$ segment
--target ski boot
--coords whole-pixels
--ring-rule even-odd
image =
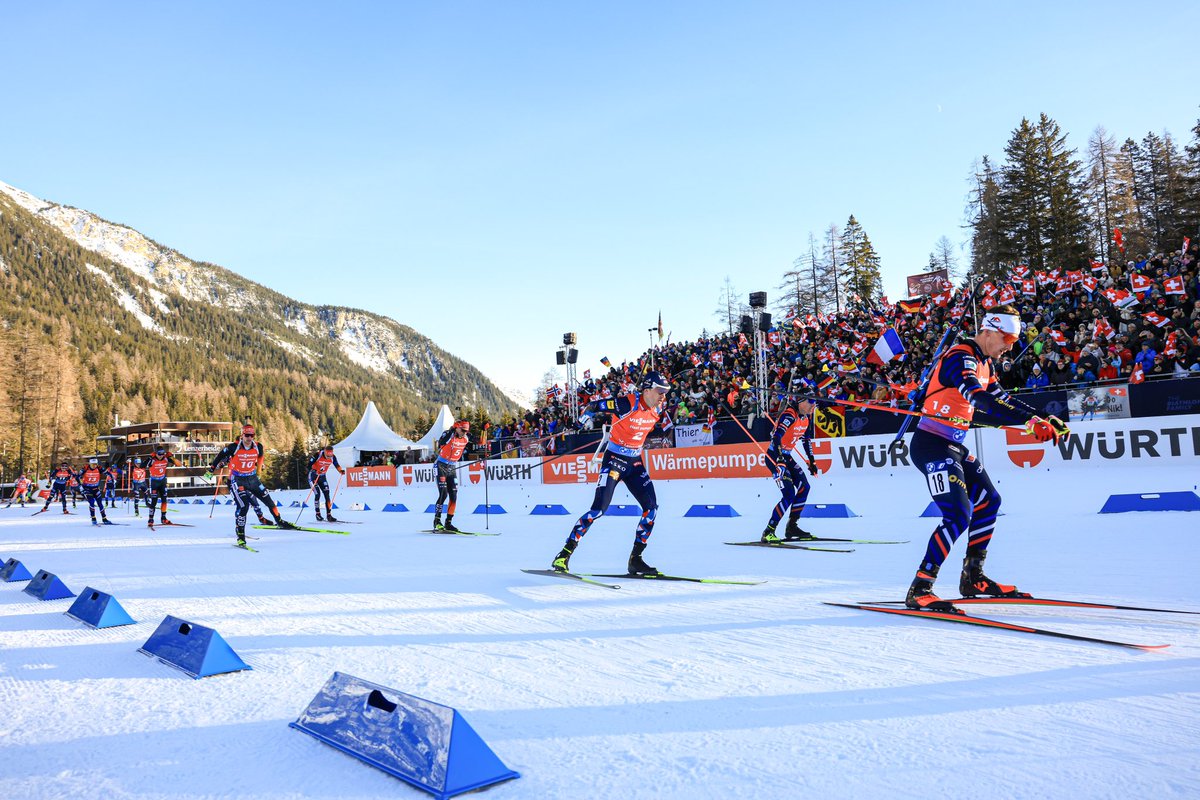
[[[918,570],[908,591],[905,601],[905,606],[910,609],[925,611],[948,613],[962,613],[949,602],[941,599],[933,593],[933,585],[939,572],[938,568]]]
[[[782,540],[776,535],[774,526],[768,525],[765,529],[760,538],[760,542],[766,544],[779,544]]]
[[[99,526],[100,523],[93,517],[92,519],[91,517],[91,524],[94,526]]]
[[[297,526],[281,517],[276,519],[274,523],[276,527],[282,530],[297,530]]]
[[[435,514],[432,525],[432,529],[437,531],[443,530],[443,526],[440,514]]]
[[[809,532],[801,529],[798,525],[796,519],[789,519],[788,523],[785,530],[785,541],[799,541],[812,540],[816,538]]]
[[[315,516],[316,520],[320,522],[324,521],[324,517],[318,508],[315,512]]]
[[[446,521],[442,529],[443,530],[449,532],[456,533],[460,532],[459,529],[452,524],[452,517],[447,517]]]
[[[246,541],[244,528],[240,527],[235,529],[236,535],[236,542],[235,546],[245,549],[248,547]]]
[[[62,513],[65,515],[69,515],[71,512],[68,511],[64,508]]]
[[[259,524],[264,525],[268,525],[272,524],[268,518],[260,512],[257,514],[258,518]]]
[[[661,574],[657,569],[645,563],[641,555],[644,550],[646,545],[640,542],[636,542],[632,551],[627,566],[627,574],[638,576],[656,576]]]
[[[332,515],[331,511],[327,509],[326,514],[326,522],[338,522],[338,520]]]
[[[975,555],[968,553],[964,560],[963,569],[960,577],[959,590],[963,597],[975,597],[981,595],[995,597],[1031,597],[1029,593],[1019,592],[1015,586],[999,584],[984,574],[982,568],[986,555],[986,551]]]
[[[569,562],[574,549],[573,543],[568,543],[556,556],[552,562],[552,569],[561,572],[570,572]]]
[[[105,517],[102,518],[102,524],[105,525],[114,525],[114,523],[105,516]]]

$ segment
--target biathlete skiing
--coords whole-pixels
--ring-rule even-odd
[[[458,464],[469,443],[469,420],[459,420],[438,438],[438,456],[436,462],[436,477],[438,492],[432,529],[452,532],[459,532],[452,522],[455,511],[457,498],[457,476]],[[448,512],[444,526],[441,519],[443,508]]]
[[[340,475],[344,475],[344,470],[338,462],[332,445],[328,445],[316,454],[309,464],[308,480],[313,490],[313,503],[316,519],[320,521],[338,522],[332,513],[332,500],[326,474],[331,467],[337,470]],[[320,505],[322,493],[325,499],[325,517],[322,516]]]
[[[105,474],[96,458],[90,458],[86,467],[79,473],[78,478],[84,497],[87,501],[92,524],[97,525],[102,524],[96,520],[96,510],[98,506],[103,524],[108,525],[112,524],[106,515],[104,494]]]
[[[295,530],[295,526],[281,517],[277,507],[261,482],[258,473],[264,458],[263,445],[255,440],[256,431],[253,425],[245,424],[242,429],[240,438],[224,447],[212,461],[210,468],[214,473],[228,464],[230,468],[229,484],[235,505],[235,520],[236,546],[246,549],[245,524],[251,496],[256,497],[266,505],[277,527],[282,529]]]
[[[639,383],[639,392],[616,398],[594,400],[587,405],[580,419],[586,427],[597,412],[608,412],[614,415],[592,506],[577,520],[562,549],[552,561],[554,571],[568,572],[570,558],[592,525],[608,509],[618,484],[624,482],[642,509],[626,571],[630,576],[658,576],[660,571],[645,563],[642,556],[654,527],[657,505],[655,490],[643,460],[642,453],[646,439],[658,424],[660,417],[660,407],[671,385],[658,371],[649,371]]]
[[[761,537],[763,543],[776,544],[782,541],[812,540],[816,537],[798,527],[798,520],[805,506],[811,488],[804,469],[814,476],[818,474],[811,443],[814,425],[811,417],[817,404],[812,398],[798,398],[794,406],[788,406],[780,415],[775,425],[766,454],[773,466],[773,478],[781,491],[781,500],[773,507],[768,523]],[[788,516],[784,539],[780,539],[776,533],[776,528],[786,512]],[[797,461],[795,450],[802,446],[807,464]]]
[[[169,466],[180,467],[184,465],[168,452],[165,446],[160,444],[148,461],[147,471],[149,476],[148,528],[153,529],[156,505],[161,511],[161,525],[168,526],[172,524],[167,517],[168,495],[168,487],[166,471]]]
[[[925,555],[907,593],[905,605],[912,609],[955,613],[953,605],[933,593],[934,582],[955,541],[966,531],[969,537],[958,589],[963,596],[1026,597],[1014,586],[997,583],[982,571],[1002,499],[979,461],[968,450],[964,442],[975,412],[986,413],[1002,425],[1022,425],[1039,442],[1057,441],[1069,432],[1067,425],[1053,416],[1043,419],[1036,410],[1010,396],[997,382],[993,360],[1009,350],[1019,339],[1022,323],[1014,307],[1005,304],[983,315],[976,337],[951,347],[935,362],[923,403],[922,416],[909,446],[913,465],[924,474],[929,491],[943,518],[930,538]]]

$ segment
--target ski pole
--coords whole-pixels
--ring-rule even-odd
[[[315,488],[315,483],[310,483],[310,489],[308,494],[306,494],[304,501],[302,501],[297,517],[293,525],[299,522],[302,515],[303,509],[306,504],[308,499],[312,494]]]
[[[216,500],[220,487],[222,469],[217,471],[219,472],[214,477],[214,492],[212,500],[210,504],[210,510],[209,519],[211,519],[215,510]]]
[[[340,489],[341,482],[344,476],[344,472],[339,472],[339,476],[337,481],[335,487],[333,494],[331,498],[331,505],[336,499],[337,494]]]

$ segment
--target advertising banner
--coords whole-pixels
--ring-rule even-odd
[[[395,487],[397,483],[397,471],[395,467],[389,466],[374,466],[370,467],[351,467],[346,470],[346,486],[351,487]]]
[[[644,455],[647,468],[652,478],[660,480],[689,479],[770,477],[771,472],[765,464],[765,445],[760,443],[718,445],[700,450],[693,448],[648,451]]]
[[[675,434],[675,447],[680,448],[714,445],[712,428],[703,424],[695,424],[693,425],[678,425],[674,428]]]

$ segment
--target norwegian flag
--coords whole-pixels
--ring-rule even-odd
[[[781,333],[777,331],[770,331],[767,335],[768,342],[773,346],[779,346],[782,340]]]
[[[1106,340],[1112,340],[1116,335],[1116,331],[1106,318],[1101,317],[1097,321],[1094,331],[1094,339],[1102,338]]]
[[[1145,320],[1152,325],[1158,328],[1166,327],[1170,319],[1152,311],[1142,315]]]
[[[1101,261],[1093,261],[1090,263],[1091,271],[1096,272],[1101,272],[1105,270],[1105,264]]]
[[[1131,286],[1135,294],[1141,294],[1150,290],[1153,285],[1153,282],[1150,277],[1139,274],[1135,274],[1131,276]]]
[[[1001,290],[998,297],[999,304],[1010,304],[1016,300],[1016,291],[1012,285],[1005,285]]]
[[[719,350],[712,353],[711,360],[715,363],[719,365],[723,365],[724,359],[724,352]]]
[[[1126,308],[1138,304],[1137,298],[1130,293],[1124,290],[1114,289],[1108,289],[1101,293],[1112,303],[1119,308]]]
[[[552,400],[561,395],[562,391],[561,387],[556,384],[546,389],[546,397],[548,401]]]
[[[1098,287],[1098,281],[1095,277],[1087,276],[1081,282],[1086,291],[1090,294],[1094,293]]]
[[[1163,281],[1163,286],[1165,294],[1170,295],[1185,295],[1184,281],[1182,276],[1174,276],[1168,278]]]
[[[1068,341],[1065,335],[1060,330],[1052,329],[1048,332],[1050,337],[1054,342],[1054,343],[1060,347],[1065,347]]]
[[[1037,292],[1035,279],[1023,279],[1021,282],[1021,294],[1027,296],[1036,296]]]

